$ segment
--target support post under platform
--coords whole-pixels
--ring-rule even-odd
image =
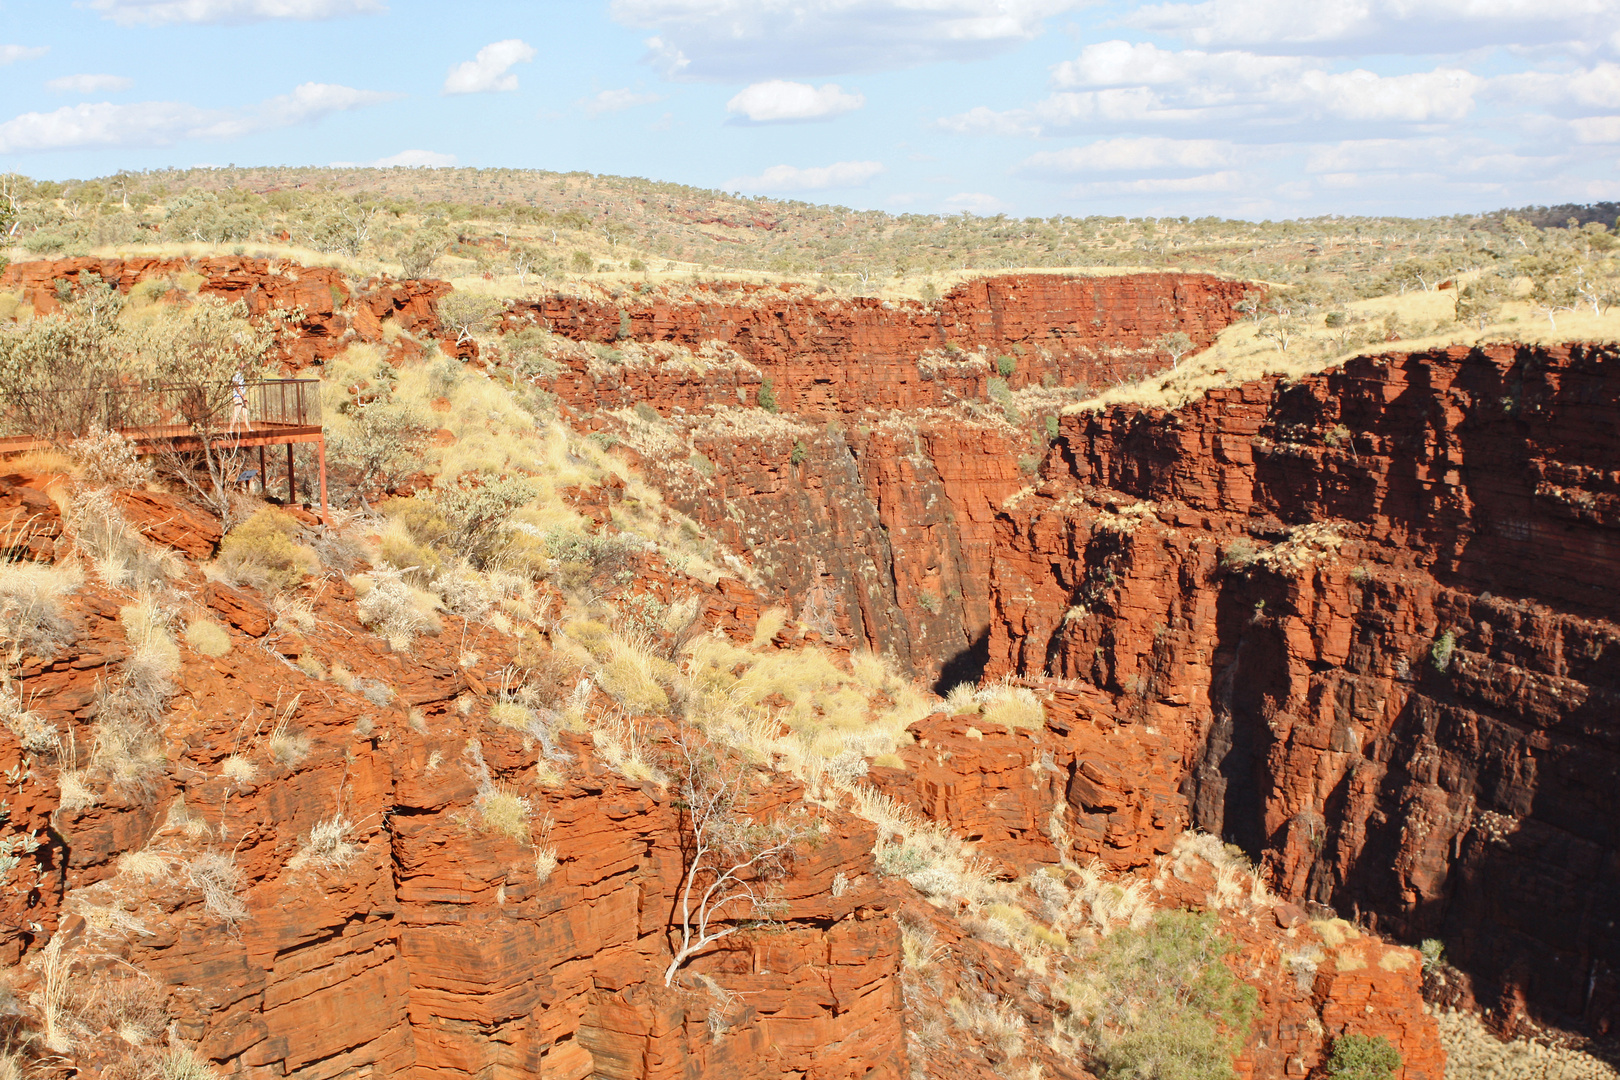
[[[319,472],[320,516],[323,525],[330,525],[328,511],[326,465],[324,435],[316,442],[318,458]]]

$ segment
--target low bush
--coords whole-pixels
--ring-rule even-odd
[[[1448,629],[1438,636],[1433,643],[1430,650],[1430,659],[1436,671],[1443,673],[1448,670],[1455,650],[1456,642],[1456,635],[1454,631]]]
[[[983,713],[985,720],[1011,728],[1038,729],[1045,726],[1044,706],[1031,690],[999,684],[992,684],[979,691],[979,697],[984,703]]]
[[[172,552],[162,551],[147,542],[128,524],[112,491],[106,487],[77,492],[70,502],[66,516],[77,546],[89,559],[104,582],[112,588],[132,587],[146,589],[183,573],[179,560]]]
[[[219,564],[236,583],[252,586],[266,592],[277,592],[296,587],[306,576],[320,570],[319,560],[313,550],[293,542],[302,527],[291,514],[266,506],[226,535],[220,545]]]
[[[140,458],[132,442],[117,431],[96,430],[68,444],[68,456],[80,478],[88,485],[94,487],[137,488],[153,480],[156,475],[151,466]]]
[[[1246,1041],[1257,1009],[1257,992],[1237,978],[1224,961],[1237,947],[1219,928],[1215,915],[1162,910],[1143,928],[1122,928],[1104,937],[1090,958],[1086,973],[1065,989],[1075,1015],[1087,1023],[1095,1071],[1106,1080],[1231,1080],[1233,1057]]]
[[[231,858],[217,852],[203,852],[186,864],[186,877],[191,886],[200,892],[206,912],[230,925],[249,916],[247,907],[237,894],[241,887],[241,872]]]
[[[75,636],[73,626],[61,615],[60,602],[80,586],[83,578],[76,566],[53,566],[22,562],[0,562],[0,645],[8,664],[14,664],[26,654],[49,660]]]
[[[218,1073],[206,1059],[195,1051],[181,1044],[173,1044],[157,1055],[155,1063],[158,1080],[216,1080]]]
[[[555,564],[554,579],[559,588],[588,605],[619,590],[633,578],[635,556],[641,545],[627,537],[585,533],[558,528],[545,535],[545,546]]]
[[[59,737],[58,729],[39,714],[27,708],[20,685],[0,688],[0,721],[16,735],[23,748],[32,753],[44,753],[53,749]]]
[[[357,591],[362,593],[356,603],[358,617],[363,624],[388,641],[391,648],[401,652],[408,652],[418,634],[439,632],[440,624],[434,612],[437,597],[406,584],[400,571],[386,568],[377,570],[364,579],[356,579]]]
[[[342,870],[351,863],[360,848],[344,839],[354,823],[338,814],[314,824],[300,849],[288,863],[289,869],[296,870],[311,866],[332,870]]]
[[[1391,1080],[1402,1065],[1401,1053],[1384,1037],[1347,1034],[1335,1039],[1326,1070],[1331,1080]]]
[[[1246,538],[1239,538],[1227,545],[1220,558],[1222,568],[1233,571],[1246,570],[1256,562],[1260,553],[1254,542]]]
[[[676,676],[675,665],[657,656],[644,640],[626,638],[615,635],[609,643],[607,657],[599,669],[598,679],[602,689],[611,696],[632,716],[663,711],[669,704],[669,696],[665,688]]]

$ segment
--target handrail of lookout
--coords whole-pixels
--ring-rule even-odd
[[[320,385],[317,379],[265,379],[239,383],[233,381],[192,384],[132,383],[23,392],[0,410],[0,456],[24,453],[63,444],[98,429],[120,432],[142,452],[258,449],[258,478],[268,491],[265,446],[287,445],[286,466],[289,505],[297,500],[293,445],[315,443],[319,466],[319,497],[322,521],[327,519],[326,475]]]

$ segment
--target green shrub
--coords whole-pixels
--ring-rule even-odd
[[[997,373],[1004,378],[1009,377],[1014,374],[1016,367],[1016,362],[1012,356],[1006,355],[1000,355],[997,359]]]
[[[1434,970],[1445,963],[1445,951],[1443,942],[1438,939],[1431,938],[1422,940],[1420,947],[1423,971],[1428,972]]]
[[[1327,1068],[1331,1080],[1390,1080],[1402,1064],[1402,1058],[1397,1049],[1384,1037],[1347,1034],[1335,1040]]]
[[[777,413],[779,409],[772,380],[767,378],[763,380],[760,388],[757,394],[756,401],[760,408],[771,413]]]
[[[1239,538],[1230,543],[1221,555],[1220,563],[1223,568],[1230,570],[1244,570],[1254,564],[1259,554],[1259,548],[1248,538]]]
[[[247,584],[272,593],[295,587],[309,574],[319,569],[319,559],[311,549],[293,542],[301,527],[297,520],[283,510],[265,507],[227,534],[220,545],[219,562],[238,583]]]
[[[1059,418],[1055,415],[1048,415],[1044,421],[1044,427],[1048,440],[1056,440],[1059,434]]]
[[[1443,673],[1447,671],[1455,649],[1456,637],[1455,632],[1448,629],[1438,636],[1431,646],[1430,655],[1433,665],[1437,671]]]
[[[555,580],[560,589],[593,602],[616,591],[634,577],[635,553],[640,545],[627,537],[580,533],[564,529],[554,529],[545,537],[545,545],[552,559],[556,560]]]
[[[1234,942],[1220,931],[1214,914],[1162,910],[1142,929],[1122,928],[1105,937],[1092,958],[1089,975],[1098,1004],[1090,1021],[1096,1073],[1107,1080],[1228,1080],[1233,1076],[1232,1059],[1247,1039],[1257,1008],[1258,994],[1230,971],[1224,959],[1237,949]]]
[[[797,466],[801,464],[807,456],[808,451],[805,443],[801,440],[795,440],[790,456],[790,461],[792,465]]]
[[[515,511],[532,500],[537,493],[533,483],[522,477],[508,477],[483,484],[462,483],[455,487],[436,490],[430,495],[418,494],[415,498],[428,502],[448,527],[436,541],[444,550],[463,556],[476,568],[483,570],[499,550],[503,533]]]

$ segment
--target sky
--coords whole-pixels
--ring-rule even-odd
[[[53,180],[190,165],[450,165],[590,171],[901,213],[1204,215],[1278,219],[1331,213],[1425,215],[1620,198],[1620,0],[1167,0],[1155,3],[1030,0],[437,0],[0,0],[0,169]]]

